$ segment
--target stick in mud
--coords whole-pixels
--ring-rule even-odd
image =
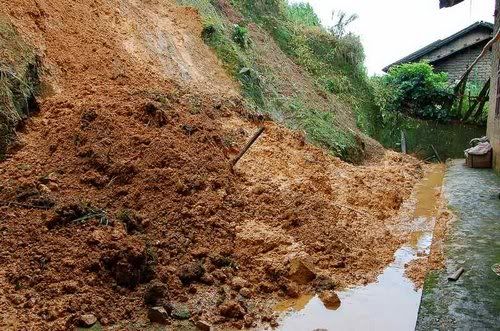
[[[236,158],[231,161],[231,168],[233,168],[236,164],[248,150],[255,142],[264,131],[265,129],[265,127],[261,127],[252,137],[247,143],[245,146],[240,152]]]
[[[448,280],[451,281],[456,281],[460,278],[461,274],[466,270],[462,267],[456,271],[456,272],[449,276],[448,275]]]
[[[442,163],[442,161],[437,151],[433,145],[431,145],[431,147],[433,150],[437,159],[439,162],[440,163]]]

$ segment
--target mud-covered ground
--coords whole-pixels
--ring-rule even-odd
[[[251,116],[243,105],[234,82],[223,71],[212,52],[202,43],[200,17],[191,9],[179,8],[169,2],[111,1],[1,0],[0,13],[11,20],[23,37],[39,51],[44,68],[43,92],[39,100],[40,112],[25,124],[16,149],[0,167],[0,329],[64,330],[85,322],[91,314],[105,327],[149,326],[149,319],[166,323],[184,319],[240,328],[262,322],[274,324],[274,315],[264,302],[275,297],[295,296],[310,289],[321,292],[374,280],[377,274],[393,259],[394,252],[406,238],[393,228],[399,222],[398,210],[424,172],[421,163],[411,157],[379,150],[378,162],[353,167],[306,143],[303,135]],[[232,171],[228,164],[259,126],[266,126],[265,133]]]

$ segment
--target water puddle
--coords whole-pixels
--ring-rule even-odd
[[[414,330],[421,296],[421,290],[415,290],[413,282],[405,277],[405,264],[415,259],[423,253],[428,254],[431,246],[433,219],[437,212],[437,194],[442,184],[444,172],[444,166],[436,165],[433,169],[419,185],[416,195],[416,203],[413,215],[416,230],[412,234],[408,243],[396,251],[394,261],[379,276],[376,282],[363,286],[351,288],[337,293],[341,301],[341,305],[336,309],[329,309],[325,306],[317,295],[305,295],[297,299],[284,301],[275,306],[275,310],[282,313],[278,330],[312,330],[316,329],[333,330]]]

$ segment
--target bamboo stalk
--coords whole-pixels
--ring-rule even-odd
[[[264,131],[265,129],[265,127],[261,127],[252,137],[247,143],[243,149],[240,152],[236,158],[231,161],[231,168],[233,168],[236,164],[243,156],[248,150],[255,142]]]

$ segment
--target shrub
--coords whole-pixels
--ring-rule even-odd
[[[412,63],[395,66],[390,69],[387,75],[381,77],[377,77],[373,80],[376,93],[376,98],[377,102],[383,111],[394,112],[400,112],[417,118],[426,119],[431,119],[441,121],[450,117],[446,108],[452,97],[452,92],[448,83],[447,74],[443,73],[435,73],[431,65],[424,62],[419,63]]]
[[[244,49],[248,47],[249,43],[248,30],[246,27],[235,24],[234,26],[233,35],[233,39],[240,47]]]

